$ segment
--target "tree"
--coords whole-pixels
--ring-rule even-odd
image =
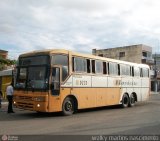
[[[0,58],[0,70],[2,70],[7,66],[15,65],[16,64],[16,60],[5,59],[1,57]]]

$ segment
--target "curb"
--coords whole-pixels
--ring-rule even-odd
[[[7,105],[9,103],[7,102],[1,102],[2,105]]]

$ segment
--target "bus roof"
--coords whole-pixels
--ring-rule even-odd
[[[115,62],[121,64],[131,65],[133,66],[144,67],[149,68],[149,66],[145,64],[141,64],[130,62],[120,60],[114,59],[103,57],[97,56],[90,54],[80,53],[67,50],[61,49],[50,49],[46,50],[37,50],[32,52],[24,53],[26,54],[22,54],[18,57],[24,57],[38,55],[44,55],[59,54],[72,54],[73,56],[77,56],[87,58],[98,60],[106,61],[111,62]]]

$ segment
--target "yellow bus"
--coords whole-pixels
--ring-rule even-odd
[[[6,87],[14,80],[13,75],[13,69],[7,69],[9,70],[4,70],[0,71],[0,91],[2,94],[2,96],[5,100],[6,98]]]
[[[141,101],[146,101],[149,97],[150,88],[149,67],[148,65],[132,63],[123,61],[117,60],[96,56],[78,53],[66,50],[45,50],[41,51],[36,51],[20,55],[18,63],[16,70],[16,75],[14,97],[14,103],[16,107],[29,110],[40,112],[56,112],[61,111],[65,115],[70,115],[74,113],[79,109],[98,107],[104,106],[115,105],[119,104],[123,107],[134,106],[136,102]]]

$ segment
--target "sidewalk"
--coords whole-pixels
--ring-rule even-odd
[[[1,104],[4,105],[8,104],[8,103],[7,99],[2,99],[2,100]]]
[[[9,102],[5,101],[0,104],[4,105],[9,104],[7,103]]]
[[[1,112],[6,112],[7,110],[8,105],[8,101],[3,99],[1,103],[0,113]]]
[[[160,92],[157,92],[151,91],[150,94],[160,94]]]

